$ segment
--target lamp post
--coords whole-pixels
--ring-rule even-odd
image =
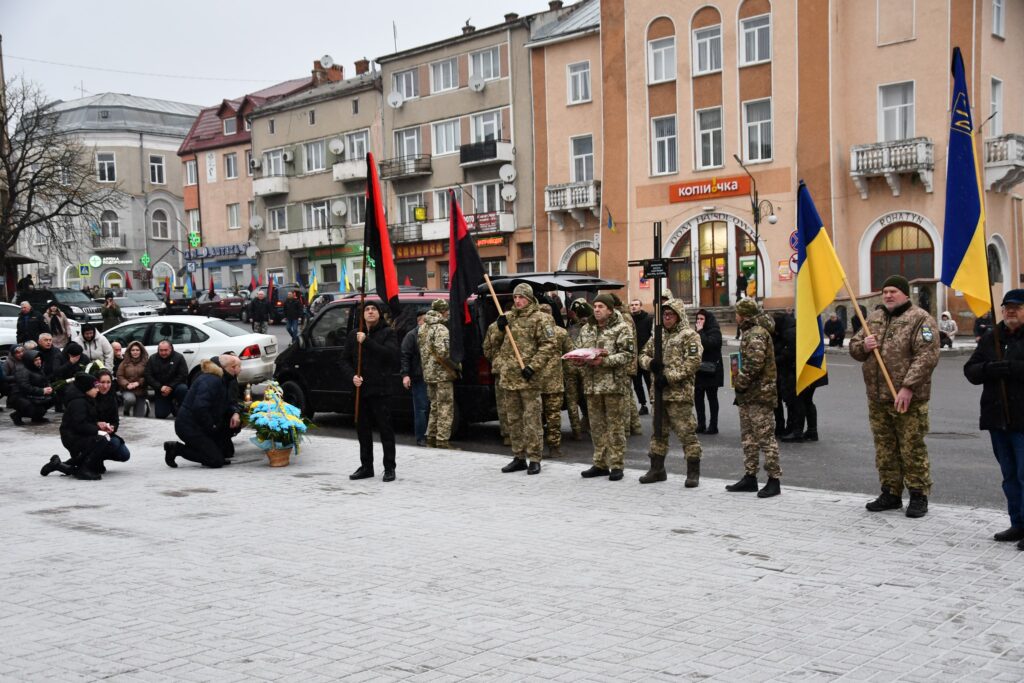
[[[767,220],[769,224],[774,225],[778,222],[774,205],[767,199],[760,200],[757,189],[756,180],[744,164],[738,155],[734,154],[734,158],[751,180],[751,188],[750,199],[755,231],[754,239],[755,247],[754,273],[755,279],[755,300],[757,296],[757,288],[760,284],[759,260],[760,256],[759,247],[759,229],[763,213],[768,212]]]

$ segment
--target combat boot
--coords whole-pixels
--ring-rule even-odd
[[[649,454],[650,462],[650,470],[639,478],[639,483],[644,484],[667,481],[667,473],[665,467],[665,462],[666,456],[661,456],[653,454]]]
[[[510,473],[525,470],[528,468],[526,460],[518,457],[500,469],[504,473]]]
[[[607,469],[598,467],[593,464],[590,468],[581,472],[581,477],[586,478],[593,478],[597,477],[608,476],[611,472]]]
[[[928,510],[928,500],[926,495],[919,490],[910,490],[910,500],[905,515],[910,518],[919,518],[925,516]]]
[[[435,440],[433,447],[439,449],[450,449],[450,445],[448,441]]]
[[[758,492],[758,482],[755,475],[745,474],[741,479],[734,484],[725,487],[728,492]]]
[[[69,467],[63,464],[63,463],[58,455],[53,455],[47,463],[42,468],[40,472],[41,476],[48,476],[48,474],[55,471],[60,472],[65,475],[69,475],[72,473]]]
[[[1003,531],[995,533],[993,537],[996,542],[1015,542],[1024,540],[1024,527],[1016,527],[1012,526]]]
[[[779,478],[769,477],[765,485],[756,495],[760,498],[768,498],[781,494]]]
[[[867,503],[865,506],[868,511],[875,512],[898,509],[903,507],[901,496],[894,495],[888,487],[883,487],[880,496],[874,500]]]
[[[699,486],[700,470],[700,460],[696,459],[687,459],[687,475],[684,486],[687,488],[693,488]]]

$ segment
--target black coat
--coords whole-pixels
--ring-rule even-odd
[[[47,330],[42,317],[37,311],[31,311],[27,314],[19,314],[17,319],[16,334],[16,340],[19,345],[27,341],[37,341],[40,334]]]
[[[637,339],[637,349],[642,350],[652,335],[653,331],[653,318],[650,313],[642,310],[636,314],[631,314],[636,329]]]
[[[98,421],[105,422],[113,426],[117,430],[119,426],[119,422],[120,412],[116,395],[116,390],[113,388],[105,394],[99,393],[95,399],[97,417]]]
[[[188,378],[188,371],[187,364],[182,354],[173,350],[166,360],[156,353],[149,357],[145,370],[146,385],[158,392],[163,385],[173,387],[180,384],[187,384]]]
[[[298,320],[303,317],[304,309],[302,302],[297,298],[289,298],[285,300],[283,308],[284,310],[284,315],[287,320]]]
[[[67,361],[63,353],[55,347],[48,349],[44,349],[40,346],[35,349],[39,355],[43,360],[43,372],[51,381],[55,379],[64,378],[64,372]]]
[[[403,377],[408,376],[414,380],[423,380],[422,362],[419,351],[418,344],[418,337],[419,327],[416,326],[406,334],[401,343],[401,354],[400,373]]]
[[[99,420],[95,401],[72,384],[67,389],[64,400],[64,411],[60,428],[61,442],[72,456],[91,451],[98,437],[99,430],[97,424]]]
[[[995,336],[992,331],[987,332],[979,342],[974,352],[964,366],[964,375],[973,385],[983,384],[983,389],[980,402],[980,430],[1005,429],[1017,432],[1024,432],[1024,325],[1011,335],[1004,322],[999,322],[999,335],[1002,348],[1002,358],[1009,363],[1004,369],[991,365],[996,361]],[[1009,408],[1009,424],[1007,425],[1003,404],[1001,385],[1004,381]]]
[[[795,398],[796,380],[796,322],[794,316],[786,314],[776,316],[776,326],[773,336],[778,388],[781,400],[791,400]]]
[[[252,322],[267,322],[271,314],[271,305],[268,299],[264,299],[254,298],[249,305],[249,317]]]
[[[390,394],[391,390],[392,375],[399,369],[399,347],[395,331],[381,319],[375,327],[368,331],[367,337],[363,343],[361,374],[363,381],[361,396],[385,396]],[[359,345],[356,339],[358,328],[351,331],[348,335],[341,361],[342,370],[346,385],[351,385],[352,378],[357,374]]]
[[[706,374],[698,372],[695,378],[695,388],[713,388],[722,387],[724,383],[724,370],[722,358],[722,352],[723,340],[720,326],[713,313],[704,310],[705,320],[703,329],[698,332],[703,347],[702,362],[712,362],[716,364],[715,372]]]
[[[194,381],[180,407],[175,420],[176,431],[185,426],[185,431],[198,431],[213,438],[223,432],[230,417],[235,411],[235,406],[230,399],[227,384],[224,379],[226,373],[217,365],[207,360],[203,360],[203,371]]]
[[[43,371],[35,367],[32,361],[38,354],[34,349],[25,352],[23,362],[15,366],[13,378],[9,385],[11,398],[19,397],[24,398],[34,403],[47,403],[52,397],[44,394],[44,389],[50,386],[50,381]]]
[[[846,330],[842,320],[838,319],[834,321],[830,319],[825,321],[823,327],[823,331],[826,337],[835,335],[842,339],[845,335]]]

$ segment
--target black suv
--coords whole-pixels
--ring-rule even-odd
[[[76,289],[60,288],[45,289],[38,288],[34,289],[18,291],[15,303],[27,301],[31,304],[33,309],[41,314],[44,313],[50,301],[54,301],[67,317],[81,323],[102,323],[101,306],[82,291]]]
[[[271,317],[271,322],[279,325],[284,318],[284,304],[290,291],[296,291],[301,301],[305,304],[306,289],[301,286],[293,283],[292,284],[274,285],[273,291],[274,301],[272,302]],[[254,299],[257,292],[262,291],[266,293],[268,287],[264,285],[257,288],[250,297],[250,301]]]

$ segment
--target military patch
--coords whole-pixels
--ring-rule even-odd
[[[554,337],[554,329],[550,326],[545,326],[545,331],[546,333],[549,338]]]
[[[921,330],[921,334],[924,341],[930,343],[933,339],[933,333],[929,325],[923,325]]]
[[[697,355],[698,353],[698,348],[696,343],[691,343],[688,347],[688,353],[692,355]]]

